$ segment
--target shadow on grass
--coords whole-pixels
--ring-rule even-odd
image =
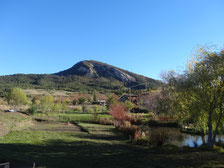
[[[180,150],[172,151],[174,150],[154,149],[145,149],[134,146],[123,144],[117,144],[101,143],[86,141],[67,142],[60,140],[61,141],[56,140],[52,141],[48,141],[45,146],[39,145],[15,144],[0,144],[1,153],[0,156],[0,160],[7,162],[11,162],[11,168],[27,167],[31,166],[35,162],[37,166],[41,166],[49,168],[96,168],[133,168],[168,167],[199,167],[205,165],[209,166],[212,162],[222,164],[224,164],[223,159],[224,155],[208,151],[201,152],[197,150]]]
[[[132,167],[127,156],[132,149],[127,147],[123,145],[114,145],[100,143],[96,143],[83,141],[74,142],[54,141],[48,141],[46,146],[19,144],[0,144],[1,153],[0,158],[5,161],[10,162],[12,168],[15,167],[31,165],[35,162],[37,166],[55,167],[63,168],[70,167],[86,168],[95,167]]]

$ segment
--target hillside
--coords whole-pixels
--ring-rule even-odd
[[[53,74],[19,74],[3,76],[0,76],[0,93],[13,87],[20,87],[26,89],[31,89],[29,88],[38,89],[51,89],[73,91],[90,91],[97,90],[103,92],[119,91],[126,90],[129,88],[134,89],[158,88],[162,83],[159,81],[136,74],[107,64],[90,60],[92,61],[83,61],[76,64],[72,67],[66,70]]]
[[[66,70],[56,73],[55,75],[63,76],[67,76],[74,75],[87,77],[92,78],[104,78],[117,80],[124,83],[128,87],[140,84],[149,84],[150,86],[154,85],[155,86],[160,82],[153,79],[124,70],[117,67],[100,62],[92,60],[87,60],[89,61],[82,61],[76,64],[72,67]]]

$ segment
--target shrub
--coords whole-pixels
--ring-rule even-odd
[[[114,94],[110,94],[108,97],[106,103],[107,101],[107,107],[110,111],[110,108],[117,105],[118,103],[118,97]]]
[[[32,100],[32,104],[40,104],[40,99],[38,97],[34,97]]]
[[[3,105],[7,105],[7,102],[1,98],[0,99],[0,104]]]
[[[129,110],[130,110],[134,108],[134,104],[130,101],[125,101],[125,107]]]
[[[86,98],[84,97],[80,97],[79,99],[78,97],[79,104],[84,104],[86,100]]]
[[[77,104],[77,100],[75,99],[73,99],[72,102],[73,105],[76,105]]]
[[[61,112],[64,113],[68,110],[68,105],[66,101],[65,101],[61,103]]]
[[[98,113],[93,113],[93,119],[96,123],[98,120]]]
[[[148,135],[149,143],[154,146],[159,146],[159,147],[169,143],[174,142],[179,139],[181,135],[180,136],[180,132],[176,131],[171,131],[167,129],[164,128],[160,129],[153,128],[149,129]]]
[[[95,105],[93,108],[94,113],[98,113],[100,109],[98,105]]]
[[[123,125],[120,125],[119,129],[129,136],[130,140],[133,140],[133,138],[135,134],[136,130],[138,130],[138,126],[134,125],[131,124],[130,121],[125,121],[121,124]]]
[[[130,118],[131,124],[137,124],[137,125],[141,123],[142,118],[144,118],[144,113],[143,115],[139,114],[140,115],[131,115]]]
[[[28,103],[29,101],[29,100],[26,95],[23,91],[22,89],[18,88],[13,88],[8,94],[7,98],[8,104],[12,104],[17,106],[18,105],[23,105]]]
[[[214,150],[218,151],[219,152],[224,153],[224,148],[221,146],[214,145]]]
[[[55,103],[52,107],[52,111],[55,112],[60,112],[62,108],[62,107],[61,103]]]
[[[95,122],[99,119],[98,118],[99,106],[95,105],[97,106],[94,106],[94,109],[93,118]]]
[[[136,131],[135,129],[133,140],[134,138],[134,141],[138,144],[143,144],[148,143],[146,133],[143,131],[139,129],[137,129]]]
[[[171,118],[167,116],[158,116],[157,120],[162,122],[166,122],[171,121]]]
[[[93,95],[93,99],[92,97],[93,102],[96,102],[97,100],[97,93],[94,89]]]
[[[33,115],[38,112],[38,108],[39,110],[38,105],[39,104],[36,104],[32,103],[29,108],[28,111],[29,114]]]
[[[110,108],[110,112],[109,112],[112,117],[114,118],[115,122],[116,123],[114,123],[116,127],[118,127],[122,125],[125,121],[130,121],[131,119],[131,118],[126,107],[125,108],[124,104],[119,104],[115,105]]]
[[[45,96],[43,96],[40,100],[40,104],[39,105],[42,112],[45,113],[51,111],[54,104],[54,97],[49,95]]]
[[[74,111],[79,112],[83,111],[82,110],[82,107],[80,106],[78,106],[74,108]]]
[[[99,121],[100,124],[107,125],[113,125],[114,123],[115,122],[111,119],[105,118],[101,118]]]
[[[83,105],[82,106],[82,111],[84,114],[87,110],[87,106]]]

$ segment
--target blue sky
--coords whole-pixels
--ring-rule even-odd
[[[0,75],[5,75],[19,73],[54,73],[68,68],[80,61],[85,60],[96,60],[110,64],[137,73],[154,78],[159,79],[161,71],[178,70],[184,67],[188,58],[193,50],[199,45],[207,45],[214,44],[219,47],[223,47],[224,41],[224,0],[0,0]]]

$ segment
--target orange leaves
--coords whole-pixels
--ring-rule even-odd
[[[124,104],[116,104],[116,105],[111,107],[110,109],[110,113],[113,117],[114,119],[120,123],[124,122],[125,121],[130,121],[131,119],[130,114],[129,116],[128,110],[125,106]]]

